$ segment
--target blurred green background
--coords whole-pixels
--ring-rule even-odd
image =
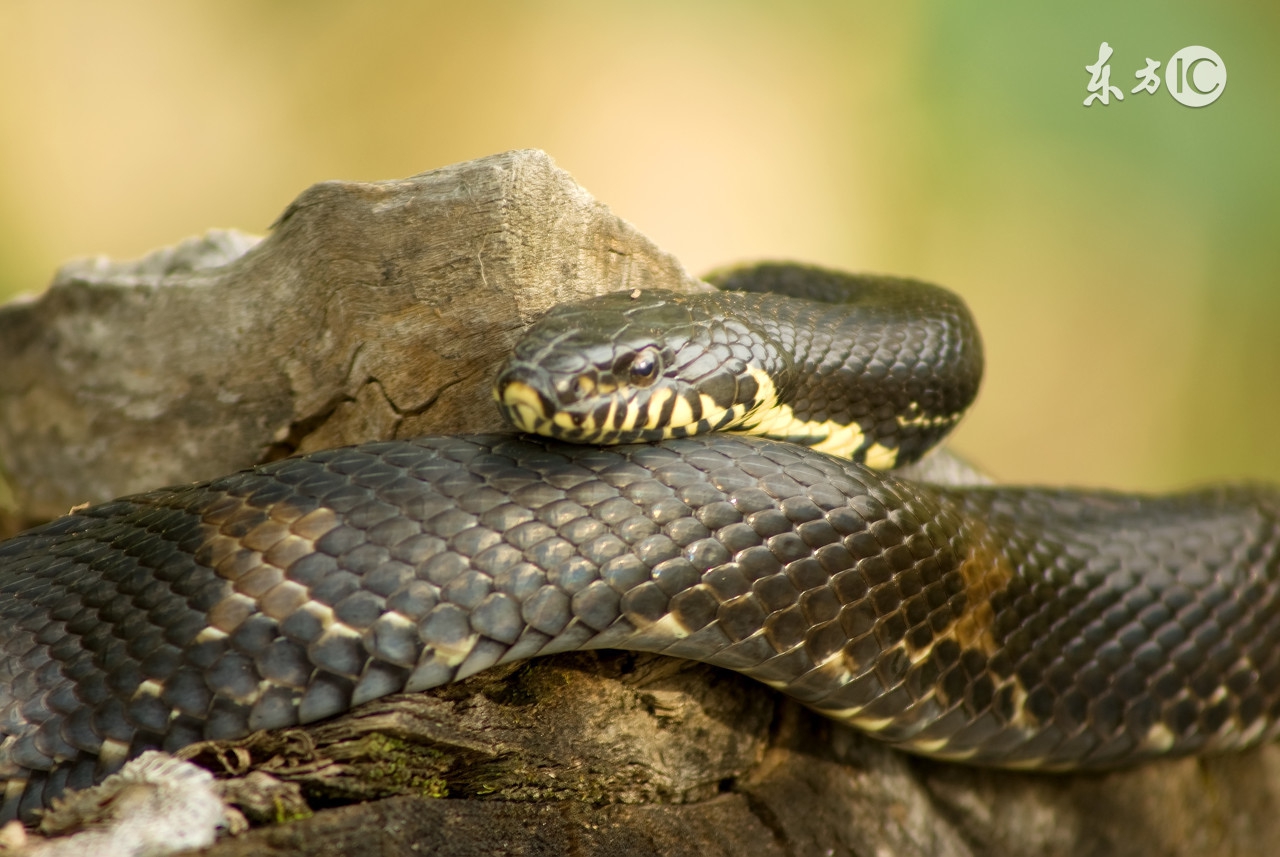
[[[949,286],[967,298],[985,334],[989,366],[983,394],[955,440],[956,447],[1004,479],[1158,489],[1221,476],[1280,479],[1280,389],[1280,158],[1280,7],[1254,3],[828,3],[412,2],[5,2],[0,19],[0,297],[40,289],[62,260],[99,253],[127,259],[217,225],[262,232],[297,193],[317,180],[395,178],[511,148],[542,147],[594,194],[698,272],[733,261],[778,257],[923,278]],[[1205,109],[1184,108],[1166,92],[1131,94],[1137,69],[1196,43],[1218,51],[1230,72],[1224,96]],[[1081,106],[1101,41],[1112,45],[1111,82],[1125,91],[1125,101]]]

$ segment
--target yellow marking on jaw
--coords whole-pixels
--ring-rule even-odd
[[[511,381],[500,392],[500,402],[507,410],[508,416],[514,427],[524,432],[539,433],[539,426],[549,423],[542,414],[541,398],[532,386],[520,381]]]
[[[526,405],[520,404],[511,408],[508,413],[509,418],[514,426],[519,430],[537,434],[538,426],[547,422],[533,409]]]
[[[642,405],[640,396],[612,397],[602,422],[589,413],[579,424],[570,413],[562,410],[544,416],[542,398],[532,386],[520,381],[508,382],[498,394],[512,424],[521,431],[555,436],[558,427],[584,440],[594,433],[656,431],[664,438],[689,435],[689,428],[701,425],[701,432],[716,426],[723,430],[783,439],[817,438],[810,446],[819,451],[850,459],[862,449],[865,465],[885,471],[897,466],[898,449],[875,442],[864,448],[868,437],[856,423],[799,419],[789,404],[779,402],[777,388],[767,372],[758,368],[747,368],[757,387],[756,401],[724,407],[708,394],[699,393],[700,419],[694,420],[694,408],[688,399],[669,387],[657,387]],[[896,417],[900,426],[932,427],[953,424],[960,415],[935,416],[917,415]],[[617,388],[583,375],[577,382],[584,396],[611,394]],[[669,419],[661,426],[657,422],[668,402],[672,400]],[[911,410],[918,410],[918,404],[912,403]]]
[[[500,392],[500,399],[503,404],[510,407],[516,407],[522,405],[541,410],[541,400],[536,390],[529,385],[521,381],[511,381],[506,384]]]
[[[688,400],[684,396],[672,394],[676,396],[675,397],[670,417],[668,423],[670,427],[686,426],[694,422],[693,412]]]
[[[594,426],[597,431],[606,430],[612,427],[614,418],[618,408],[618,397],[611,398],[608,410],[601,424]]]
[[[727,417],[723,427],[738,425],[750,410],[749,404],[745,403],[740,403],[727,408],[715,408],[712,415],[708,417],[710,422],[715,422]],[[705,406],[704,413],[706,413]]]
[[[625,415],[619,428],[624,431],[629,431],[634,429],[640,413],[640,404],[637,398],[633,397],[627,403]]]
[[[643,425],[635,426],[639,428],[651,429],[661,427],[656,425],[656,420],[667,400],[676,395],[670,388],[660,387],[652,392],[644,414],[645,421]]]
[[[621,386],[604,378],[587,374],[583,374],[575,377],[570,390],[577,398],[598,397],[614,394]]]
[[[669,424],[662,427],[662,437],[667,438],[675,436],[677,429],[701,423],[709,427],[716,425],[727,416],[723,429],[739,424],[748,411],[748,404],[737,404],[727,408],[720,405],[709,395],[699,393],[702,416],[699,420],[694,420],[691,406],[681,397],[673,407],[672,419]]]

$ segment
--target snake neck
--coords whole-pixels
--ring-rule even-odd
[[[983,368],[982,344],[975,323],[961,299],[946,290],[916,281],[884,277],[855,276],[818,269],[764,265],[724,277],[716,285],[738,296],[743,315],[749,315],[778,352],[788,357],[788,366],[768,372],[775,385],[774,395],[733,430],[802,444],[882,470],[913,463],[934,446],[956,425],[976,396]]]

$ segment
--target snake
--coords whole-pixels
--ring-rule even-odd
[[[1274,738],[1280,717],[1280,491],[1264,485],[1219,485],[1167,496],[1080,489],[929,484],[885,471],[922,457],[957,421],[975,397],[984,361],[975,323],[961,299],[927,283],[768,263],[719,273],[706,293],[633,290],[554,308],[527,330],[493,384],[497,405],[519,432],[382,441],[286,458],[202,483],[166,488],[76,510],[0,544],[0,770],[4,816],[29,819],[63,791],[93,784],[140,752],[315,722],[390,693],[436,688],[501,664],[554,653],[609,648],[689,658],[743,673],[822,714],[910,752],[973,765],[1053,771],[1104,769],[1161,756],[1234,750]]]

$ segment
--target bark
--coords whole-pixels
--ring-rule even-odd
[[[710,667],[626,653],[580,653],[497,669],[434,692],[388,697],[316,726],[191,748],[188,755],[227,778],[256,828],[208,849],[208,854],[611,854],[1180,855],[1268,853],[1280,834],[1280,756],[1274,747],[1217,759],[1165,761],[1110,774],[1044,775],[977,770],[909,757],[819,716],[740,676]],[[265,239],[218,231],[130,264],[93,260],[63,267],[43,297],[0,308],[0,461],[23,523],[53,517],[75,504],[215,475],[294,452],[365,440],[499,427],[487,387],[494,368],[523,326],[554,302],[633,287],[700,288],[678,263],[594,199],[539,151],[502,154],[389,183],[323,183],[301,194]]]

